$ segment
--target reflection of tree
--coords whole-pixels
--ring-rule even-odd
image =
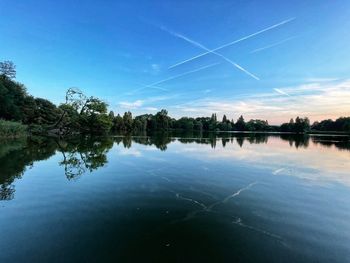
[[[341,150],[349,150],[350,148],[350,138],[347,136],[336,136],[338,137],[330,136],[324,136],[320,137],[312,137],[312,142],[315,144],[321,145],[324,147],[329,148],[333,146]]]
[[[62,153],[63,159],[59,164],[64,167],[65,175],[69,180],[78,178],[87,171],[92,172],[92,171],[104,166],[107,162],[107,157],[106,155],[111,147],[113,146],[113,138],[105,137],[99,140],[87,139],[75,140],[67,142],[63,141],[56,141],[58,147],[60,152]]]
[[[308,135],[283,134],[281,134],[280,137],[283,140],[288,141],[290,146],[292,147],[293,145],[297,148],[304,147],[302,148],[306,148],[309,146],[309,142],[310,138]]]
[[[131,148],[132,144],[132,142],[131,135],[127,135],[123,137],[122,140],[124,147],[125,148]]]
[[[20,179],[28,166],[32,166],[34,161],[44,160],[47,159],[55,153],[55,146],[52,141],[45,138],[35,137],[27,139],[15,140],[9,140],[5,142],[0,142],[0,165],[1,163],[0,172],[0,200],[10,200],[14,198],[15,188],[13,183],[16,179]]]
[[[228,138],[222,138],[222,146],[225,147],[226,145],[226,143],[230,142],[230,139]]]
[[[21,178],[25,170],[33,166],[35,161],[44,160],[54,155],[57,149],[62,155],[62,161],[58,164],[64,167],[64,173],[69,180],[77,178],[87,172],[91,172],[103,166],[107,163],[107,154],[114,143],[118,144],[122,143],[125,148],[131,148],[133,142],[145,145],[153,145],[164,152],[167,148],[167,145],[176,140],[182,143],[190,143],[205,144],[215,149],[217,138],[221,139],[223,147],[236,142],[242,148],[245,140],[252,144],[267,143],[269,137],[276,137],[288,142],[292,146],[297,148],[302,147],[307,148],[310,142],[325,147],[335,147],[342,150],[350,150],[350,144],[349,137],[331,136],[313,137],[302,135],[293,135],[287,134],[277,135],[255,134],[242,134],[232,133],[222,134],[208,133],[188,134],[187,138],[183,133],[180,138],[171,133],[158,133],[151,136],[129,136],[109,137],[87,138],[62,141],[56,141],[52,139],[40,137],[34,137],[26,139],[16,140],[9,140],[0,142],[0,200],[10,200],[14,198],[15,190],[14,180]]]
[[[241,136],[237,136],[236,139],[237,142],[240,147],[242,148],[245,138],[246,137]]]
[[[174,140],[169,134],[163,132],[161,133],[152,134],[152,136],[146,137],[145,136],[139,137],[130,137],[130,146],[131,144],[131,140],[132,140],[137,143],[139,143],[145,145],[156,145],[154,146],[162,151],[165,151],[167,148],[167,144],[168,144]]]
[[[4,183],[0,185],[0,200],[12,200],[14,198],[14,194],[15,190],[14,185],[12,185],[8,183]]]

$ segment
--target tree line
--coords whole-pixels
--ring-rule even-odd
[[[297,117],[279,126],[269,125],[267,120],[252,119],[247,122],[242,115],[235,121],[224,115],[220,121],[215,113],[208,117],[199,117],[195,118],[187,117],[176,119],[169,116],[167,110],[163,109],[155,114],[145,114],[134,117],[130,111],[120,114],[116,114],[112,111],[108,112],[108,104],[98,98],[91,96],[86,96],[81,90],[74,88],[68,89],[65,96],[65,101],[58,106],[46,99],[34,97],[28,94],[24,85],[15,81],[16,73],[15,65],[10,61],[0,62],[0,119],[18,122],[26,126],[29,132],[33,134],[47,134],[64,136],[78,134],[106,134],[111,132],[120,133],[128,133],[179,130],[192,131],[219,131],[284,132],[303,133],[311,131],[328,132],[350,132],[350,117],[342,117],[335,120],[324,120],[320,122],[316,122],[311,125],[308,118]],[[23,127],[13,125],[6,128],[6,122],[2,122],[0,132],[7,133],[15,128],[19,131],[23,131]]]

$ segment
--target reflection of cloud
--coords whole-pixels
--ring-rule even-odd
[[[277,175],[285,170],[285,168],[278,168],[280,169],[276,169],[276,170],[272,172],[272,174]]]
[[[270,137],[267,144],[251,144],[247,141],[244,143],[242,148],[235,144],[223,147],[219,144],[216,145],[215,151],[207,144],[186,144],[185,146],[179,142],[168,145],[168,149],[182,155],[186,155],[190,158],[196,158],[202,160],[230,160],[230,162],[238,161],[241,165],[245,165],[266,169],[270,169],[272,174],[284,174],[290,176],[295,176],[310,181],[325,182],[329,181],[334,182],[339,182],[350,186],[350,179],[349,175],[350,167],[348,151],[341,151],[335,147],[325,148],[321,145],[310,142],[308,148],[300,148],[290,147],[288,141],[282,141],[280,138]]]
[[[245,140],[241,148],[234,139],[233,143],[228,142],[224,148],[221,143],[217,143],[215,149],[211,148],[210,144],[190,143],[184,144],[177,140],[171,141],[167,146],[167,151],[162,152],[153,145],[144,145],[134,141],[131,148],[124,148],[122,144],[116,146],[117,153],[124,156],[143,157],[149,161],[173,164],[174,154],[185,158],[189,160],[194,159],[202,161],[204,166],[199,165],[197,169],[204,170],[212,170],[207,167],[211,162],[214,165],[219,162],[229,163],[234,166],[238,163],[240,167],[249,167],[257,170],[261,169],[268,174],[297,177],[318,184],[320,183],[337,182],[344,184],[350,187],[350,180],[349,173],[350,169],[349,152],[340,150],[334,146],[325,148],[326,147],[310,140],[307,148],[291,146],[288,140],[283,140],[278,137],[270,136],[267,143],[249,143],[249,139]]]
[[[131,148],[118,148],[118,154],[121,155],[126,156],[130,155],[136,157],[141,157],[142,155],[141,151],[138,150],[133,147]]]

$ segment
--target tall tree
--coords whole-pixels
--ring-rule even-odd
[[[238,118],[238,119],[235,125],[235,127],[238,131],[242,131],[245,130],[246,126],[245,121],[242,115]]]

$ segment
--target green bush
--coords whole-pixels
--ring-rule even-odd
[[[0,120],[0,137],[7,138],[9,138],[22,137],[27,135],[27,126],[22,124],[18,122],[8,121],[4,120]]]

